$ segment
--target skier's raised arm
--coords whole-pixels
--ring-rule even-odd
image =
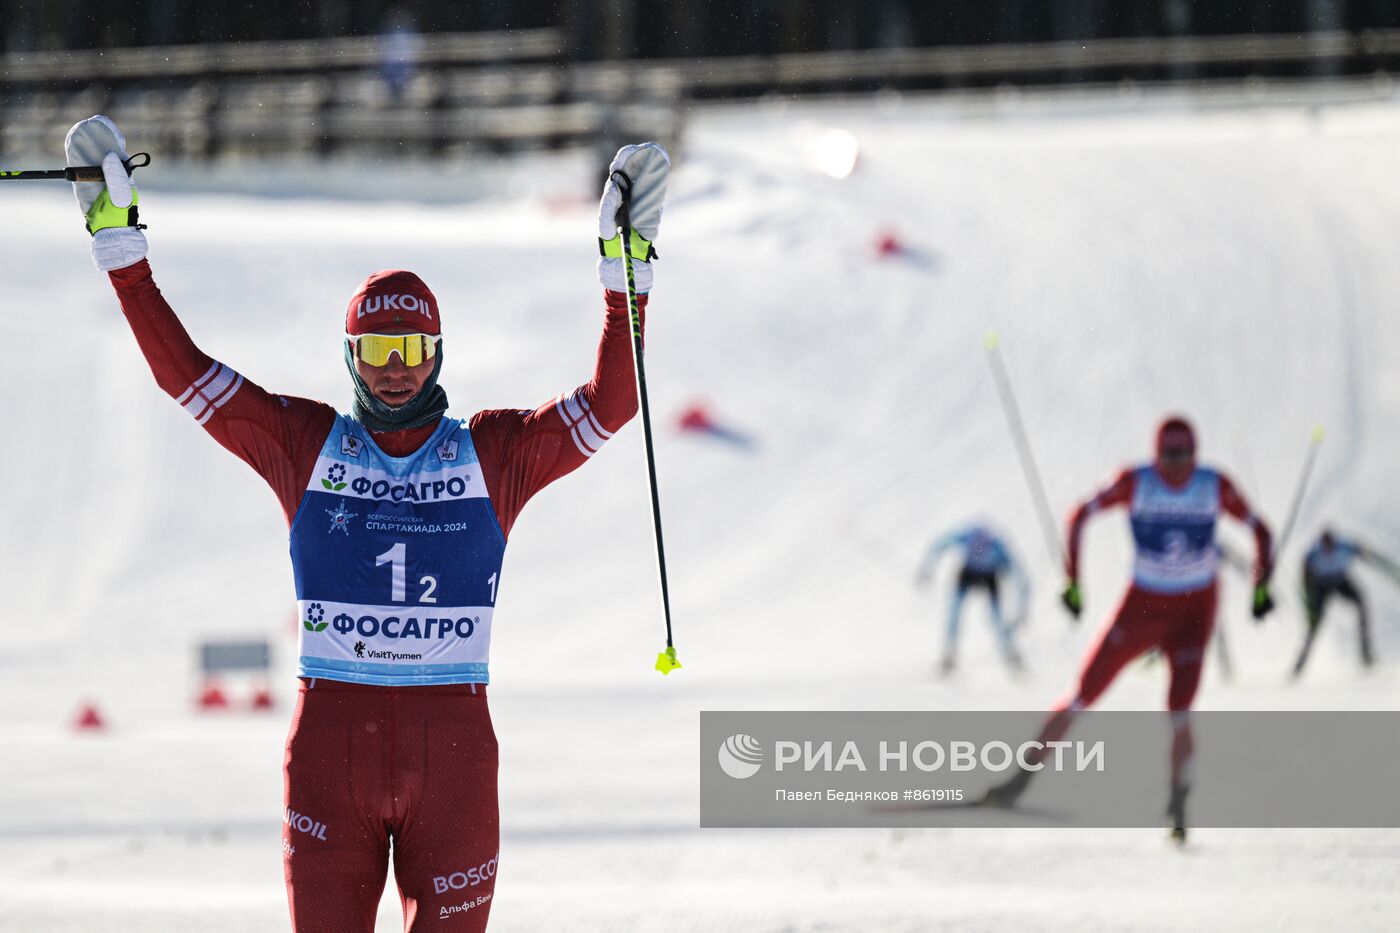
[[[147,257],[147,240],[137,220],[138,193],[122,163],[127,157],[125,138],[107,117],[95,116],[75,124],[64,141],[69,165],[103,164],[106,182],[76,182],[73,188],[92,235],[92,256],[99,269],[107,272],[135,338],[160,388],[177,401],[212,437],[259,472],[274,489],[290,523],[308,479],[315,456],[335,417],[330,406],[304,399],[272,395],[198,349],[156,285]]]
[[[508,534],[521,509],[535,493],[581,466],[615,433],[636,414],[638,406],[624,268],[616,220],[621,194],[610,179],[605,187],[599,210],[600,252],[597,275],[604,290],[605,319],[591,380],[530,410],[502,409],[479,412],[470,423],[483,471],[504,534]],[[634,187],[631,193],[632,256],[654,258],[652,244],[658,234],[661,215],[660,193]],[[640,179],[656,176],[638,167],[646,162],[670,165],[666,152],[654,143],[622,148],[610,167],[610,172],[626,168],[630,177]],[[639,310],[643,319],[653,279],[651,262],[634,257],[633,265]]]

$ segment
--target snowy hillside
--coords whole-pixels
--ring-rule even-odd
[[[1086,623],[1071,628],[1054,603],[1060,581],[1037,527],[981,346],[997,330],[1057,515],[1125,461],[1146,455],[1156,420],[1170,409],[1195,419],[1205,460],[1222,466],[1278,528],[1315,425],[1327,430],[1314,485],[1280,566],[1280,611],[1260,628],[1248,622],[1243,581],[1227,577],[1223,615],[1237,671],[1231,683],[1208,669],[1199,705],[1208,708],[1400,708],[1400,591],[1361,571],[1375,608],[1380,671],[1358,675],[1352,616],[1335,608],[1302,683],[1283,679],[1303,631],[1294,585],[1301,548],[1325,521],[1400,553],[1400,367],[1399,265],[1400,103],[1233,109],[1082,107],[967,116],[950,105],[911,102],[711,111],[694,118],[670,188],[647,349],[681,672],[663,680],[649,668],[662,639],[639,428],[631,425],[584,468],[539,495],[513,530],[494,632],[492,706],[502,750],[503,853],[492,930],[1319,929],[1385,929],[1397,911],[1397,833],[1202,831],[1186,855],[1166,850],[1152,831],[701,832],[697,827],[697,709],[1042,708],[1059,695],[1123,584],[1129,549],[1122,517],[1099,518],[1087,537]],[[102,276],[93,269],[70,192],[39,187],[6,191],[4,328],[13,348],[0,371],[12,437],[0,474],[8,496],[0,548],[6,594],[0,696],[0,930],[277,930],[285,926],[280,847],[281,760],[295,649],[285,523],[271,493],[155,387]],[[434,288],[444,313],[445,385],[455,413],[541,403],[589,376],[601,317],[591,205],[575,200],[578,165],[511,187],[528,193],[474,205],[218,196],[162,189],[159,162],[144,177],[142,208],[157,280],[201,347],[264,387],[349,405],[339,339],[347,297],[371,270],[409,267]],[[1004,526],[1035,575],[1034,608],[1023,643],[1031,674],[1017,683],[1001,669],[978,601],[969,603],[959,675],[934,679],[948,567],[935,594],[913,590],[913,572],[930,537],[976,515]],[[280,710],[263,717],[196,717],[191,706],[198,641],[239,635],[276,641]],[[858,169],[844,181],[810,170],[810,148],[829,126],[852,132],[862,145]],[[1160,668],[1137,666],[1106,696],[1106,707],[1156,708],[1166,688]],[[678,432],[675,417],[697,399],[755,443],[750,449]],[[113,725],[105,736],[75,737],[66,724],[82,700],[96,701]],[[890,232],[904,248],[882,258],[873,246]],[[397,907],[387,895],[379,929],[393,930]]]

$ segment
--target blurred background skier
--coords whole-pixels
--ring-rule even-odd
[[[1364,667],[1371,667],[1375,660],[1370,634],[1368,610],[1364,595],[1348,572],[1358,558],[1384,571],[1393,579],[1400,583],[1400,567],[1385,557],[1353,540],[1341,537],[1330,529],[1324,529],[1316,541],[1307,551],[1302,563],[1303,589],[1307,626],[1304,643],[1292,670],[1292,677],[1299,678],[1307,662],[1327,604],[1332,596],[1336,595],[1353,603],[1357,609],[1360,658]]]
[[[1014,644],[1014,633],[1025,617],[1029,600],[1029,580],[1003,538],[985,524],[975,523],[935,540],[930,546],[917,574],[916,585],[922,589],[930,582],[940,558],[951,550],[960,550],[962,561],[955,586],[950,597],[943,652],[939,667],[941,672],[949,673],[956,667],[956,648],[964,600],[970,591],[984,590],[988,597],[990,616],[1002,655],[1009,667],[1016,671],[1022,670],[1023,662]],[[1000,596],[1000,581],[1009,576],[1017,588],[1017,609],[1009,618],[1003,614]]]
[[[1256,539],[1252,612],[1258,620],[1274,608],[1268,582],[1271,575],[1271,535],[1264,521],[1252,511],[1233,483],[1218,470],[1197,465],[1195,432],[1182,416],[1166,418],[1157,429],[1155,461],[1123,469],[1113,482],[1076,507],[1069,520],[1066,557],[1067,581],[1061,601],[1076,620],[1083,609],[1079,582],[1080,538],[1087,518],[1110,507],[1127,506],[1135,547],[1133,578],[1125,595],[1089,652],[1075,686],[1054,708],[1040,732],[1040,743],[1059,740],[1067,733],[1076,714],[1094,704],[1128,662],[1156,648],[1168,663],[1170,675],[1167,703],[1172,722],[1171,791],[1167,809],[1174,839],[1185,841],[1185,806],[1193,751],[1190,718],[1215,617],[1220,551],[1215,542],[1216,522],[1223,511],[1250,527]],[[1035,771],[1021,769],[1011,779],[988,790],[984,803],[1009,807],[1023,793]]]

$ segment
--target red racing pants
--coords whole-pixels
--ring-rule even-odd
[[[286,748],[283,847],[285,877],[293,930],[300,933],[373,933],[390,857],[404,912],[405,931],[485,931],[494,889],[499,840],[497,781],[498,752],[483,685],[384,687],[303,678]]]
[[[1127,664],[1150,649],[1158,649],[1166,659],[1170,672],[1167,706],[1173,713],[1190,709],[1198,689],[1207,646],[1213,627],[1216,609],[1217,587],[1213,581],[1209,586],[1192,592],[1177,594],[1152,593],[1134,586],[1129,588],[1111,621],[1105,626],[1082,669],[1074,693],[1059,704],[1058,708],[1084,709],[1092,705]]]

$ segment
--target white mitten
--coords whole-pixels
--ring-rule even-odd
[[[73,182],[74,192],[92,238],[92,256],[99,270],[110,271],[126,267],[144,259],[147,253],[147,241],[137,221],[138,194],[124,163],[128,158],[125,138],[109,118],[97,115],[74,124],[65,140],[66,163],[71,166],[102,165],[105,182]]]
[[[646,294],[654,283],[650,259],[657,257],[652,244],[659,232],[670,162],[667,152],[655,141],[625,146],[619,150],[609,167],[609,178],[601,199],[598,219],[601,258],[598,263],[599,282],[607,289],[621,292],[627,289],[622,240],[619,230],[625,219],[631,227],[630,241],[634,278],[637,293]],[[618,214],[625,203],[627,209],[625,217]],[[622,173],[622,184],[614,173]]]

